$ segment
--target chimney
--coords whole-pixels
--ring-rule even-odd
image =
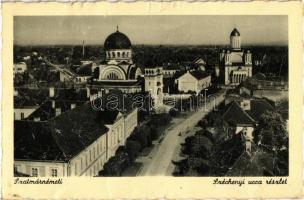
[[[14,96],[18,96],[18,90],[14,89]]]
[[[56,100],[51,100],[53,110],[54,109],[55,109],[56,106],[55,101]]]
[[[55,111],[55,116],[57,116],[61,114],[61,108],[56,108]]]
[[[249,104],[251,104],[250,99],[244,99],[241,103],[241,108],[246,111],[246,110],[250,110],[251,109],[251,105]]]
[[[88,87],[86,87],[86,90],[87,98],[90,98],[90,88]]]
[[[55,93],[55,88],[53,87],[49,87],[49,97],[54,97]]]
[[[76,107],[76,103],[72,103],[71,105],[71,109],[77,108]]]

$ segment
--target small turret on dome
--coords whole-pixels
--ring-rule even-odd
[[[239,31],[235,28],[234,28],[230,35],[230,44],[232,49],[241,49],[241,37]]]
[[[240,35],[239,31],[235,28],[234,28],[230,35],[231,36],[240,36]]]

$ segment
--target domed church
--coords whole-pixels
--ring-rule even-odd
[[[105,56],[105,60],[98,66],[93,70],[95,75],[92,83],[91,83],[93,87],[97,88],[101,88],[108,92],[111,90],[118,89],[124,92],[130,93],[135,92],[141,92],[141,84],[138,78],[142,76],[142,70],[134,64],[132,58],[133,55],[131,42],[129,38],[124,34],[119,31],[117,26],[117,31],[109,35],[106,39],[104,43]]]
[[[230,48],[222,50],[220,54],[219,67],[220,71],[220,75],[224,84],[227,85],[237,85],[239,84],[246,79],[252,76],[252,55],[250,51],[249,50],[245,50],[241,48],[241,35],[239,31],[235,28],[231,31],[230,38]]]

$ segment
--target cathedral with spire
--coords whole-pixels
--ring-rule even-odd
[[[245,50],[241,48],[241,35],[237,28],[234,28],[231,33],[230,36],[230,48],[222,50],[220,54],[219,64],[220,74],[222,81],[225,85],[238,85],[243,81],[248,78],[252,76],[252,55],[250,51],[249,50]]]

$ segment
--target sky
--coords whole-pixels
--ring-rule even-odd
[[[116,31],[116,27],[119,26],[119,31],[127,35],[133,44],[176,45],[216,45],[229,44],[229,36],[234,27],[238,29],[242,38],[242,44],[253,45],[288,45],[288,16],[218,16],[152,16],[148,16],[14,16],[14,44],[19,45],[65,45],[70,44],[74,45],[81,44],[84,39],[85,44],[103,45],[106,38],[111,33]]]

